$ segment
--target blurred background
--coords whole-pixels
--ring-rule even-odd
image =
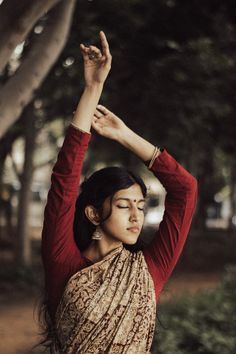
[[[42,353],[42,348],[32,348],[40,339],[37,321],[37,307],[43,288],[43,275],[40,254],[40,244],[44,209],[50,184],[50,175],[65,134],[83,88],[83,63],[79,48],[79,43],[99,45],[97,32],[104,30],[108,38],[113,59],[112,68],[105,86],[101,102],[123,119],[128,126],[154,144],[164,147],[187,169],[197,178],[199,185],[198,204],[187,242],[180,260],[162,294],[157,314],[157,325],[151,353],[170,354],[194,353],[217,354],[235,354],[236,350],[236,157],[236,9],[234,0],[214,0],[93,0],[0,0],[0,244],[0,354],[29,353]],[[84,165],[83,176],[88,176],[95,170],[108,165],[125,165],[142,175],[149,189],[148,209],[142,237],[147,241],[152,238],[162,218],[165,191],[143,164],[133,155],[115,142],[99,137],[94,133]]]

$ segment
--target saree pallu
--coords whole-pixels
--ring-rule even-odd
[[[79,271],[69,279],[57,310],[55,320],[56,338],[52,352],[67,354],[73,353],[88,354],[145,354],[150,353],[151,346],[155,329],[156,309],[155,293],[153,281],[147,267],[142,251],[132,253],[125,249],[122,245],[111,252],[100,261]]]

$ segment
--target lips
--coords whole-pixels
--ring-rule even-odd
[[[137,227],[131,227],[129,228],[126,229],[132,232],[139,232],[139,228]]]

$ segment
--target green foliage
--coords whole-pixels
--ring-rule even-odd
[[[159,307],[158,315],[164,328],[158,323],[153,343],[152,353],[165,354],[188,354],[193,353],[216,354],[236,354],[236,338],[235,334],[236,326],[236,266],[227,267],[227,272],[222,283],[217,289],[202,293],[192,296],[188,295],[164,304]]]
[[[90,1],[78,0],[72,25],[72,29],[66,46],[60,57],[36,95],[41,103],[40,110],[45,120],[61,119],[63,122],[71,119],[83,87],[83,63],[79,48],[79,42],[98,44],[98,31],[102,29],[106,32],[113,57],[112,68],[105,86],[101,102],[123,119],[128,126],[153,143],[164,147],[199,180],[199,207],[197,211],[196,225],[200,228],[205,224],[207,207],[215,204],[214,197],[216,193],[229,183],[222,171],[229,170],[236,152],[235,105],[235,59],[236,17],[234,1],[191,0],[187,1],[173,0],[144,1],[140,0],[102,0]],[[140,171],[141,164],[134,156],[134,159],[118,144],[94,135],[90,147],[90,154],[85,162],[85,171],[91,166],[95,153],[97,162],[120,163]]]

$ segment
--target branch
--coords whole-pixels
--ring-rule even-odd
[[[36,40],[28,54],[15,74],[8,81],[2,89],[0,96],[0,139],[8,129],[20,116],[25,106],[31,101],[34,92],[41,84],[54,64],[62,50],[66,42],[68,34],[70,29],[73,12],[75,4],[75,0],[63,0],[50,12],[49,21],[41,35],[37,36]]]
[[[49,164],[55,163],[55,158],[52,158],[39,164],[34,166],[33,171],[34,171],[45,166]]]
[[[34,25],[41,17],[61,0],[25,0],[23,1],[21,0],[17,2],[14,0],[6,0],[0,7],[0,34],[1,32],[0,41],[0,73],[3,70],[8,62],[11,55],[17,45],[23,41]]]
[[[10,155],[12,162],[13,172],[14,170],[15,174],[20,182],[21,179],[21,174],[19,170],[18,172],[18,168],[12,155],[12,151],[9,155]]]

